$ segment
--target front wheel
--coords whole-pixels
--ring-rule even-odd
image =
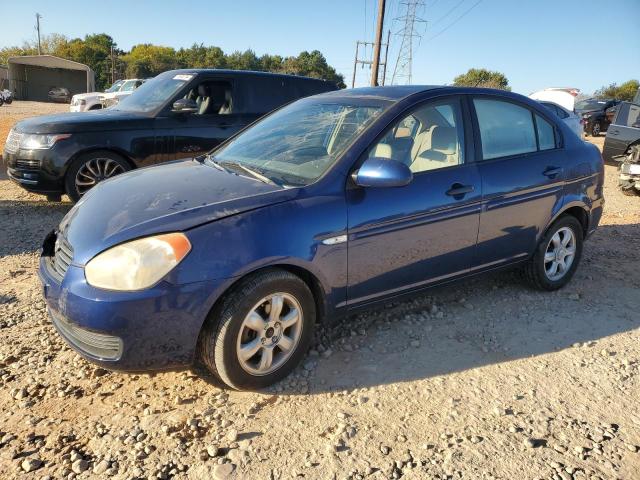
[[[217,377],[232,388],[253,390],[266,387],[286,377],[299,363],[309,346],[316,315],[314,298],[308,286],[297,276],[284,270],[272,269],[255,275],[244,280],[223,299],[221,305],[212,311],[204,326],[199,339],[199,354],[204,365]]]
[[[594,122],[591,129],[591,134],[593,137],[597,137],[599,136],[601,132],[601,128],[599,122]]]
[[[81,155],[75,160],[68,170],[65,177],[65,182],[66,192],[75,203],[89,190],[102,181],[127,171],[131,169],[129,163],[122,157],[112,152],[106,151],[96,151]]]
[[[4,100],[7,105],[11,104],[13,100],[12,97],[9,97]]]
[[[567,284],[575,273],[581,257],[583,242],[583,227],[575,217],[568,215],[564,215],[551,225],[540,242],[533,256],[523,268],[523,273],[528,282],[537,289],[551,291],[561,288]]]

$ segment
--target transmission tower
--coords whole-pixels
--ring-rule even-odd
[[[391,84],[399,84],[401,83],[410,84],[412,79],[412,64],[414,49],[414,42],[419,42],[422,36],[417,30],[416,25],[422,23],[426,23],[426,21],[418,16],[418,10],[425,6],[423,0],[404,0],[399,3],[405,7],[405,14],[395,19],[403,24],[402,28],[397,34],[401,39],[401,44],[393,74]]]

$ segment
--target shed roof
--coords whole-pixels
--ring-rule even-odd
[[[32,56],[21,56],[9,57],[8,62],[9,65],[14,64],[19,64],[37,66],[48,68],[55,68],[88,71],[92,71],[89,66],[76,62],[62,58],[50,55],[34,55]]]

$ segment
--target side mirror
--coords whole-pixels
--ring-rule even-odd
[[[357,185],[363,187],[400,187],[409,184],[413,178],[413,174],[407,165],[401,162],[390,159],[373,157],[366,160],[358,170],[352,174],[352,178]]]
[[[177,113],[196,113],[199,111],[199,107],[195,101],[191,99],[183,99],[176,100],[173,104],[172,112]]]

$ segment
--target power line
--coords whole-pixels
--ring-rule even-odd
[[[456,4],[442,16],[435,21],[431,24],[432,27],[438,24],[445,18],[449,15],[457,8],[463,3],[465,2],[465,0],[461,0]]]
[[[478,0],[478,1],[465,11],[446,27],[440,31],[436,34],[427,39],[427,43],[428,42],[436,38],[444,33],[450,28],[463,18],[469,13],[478,5],[484,0]]]

